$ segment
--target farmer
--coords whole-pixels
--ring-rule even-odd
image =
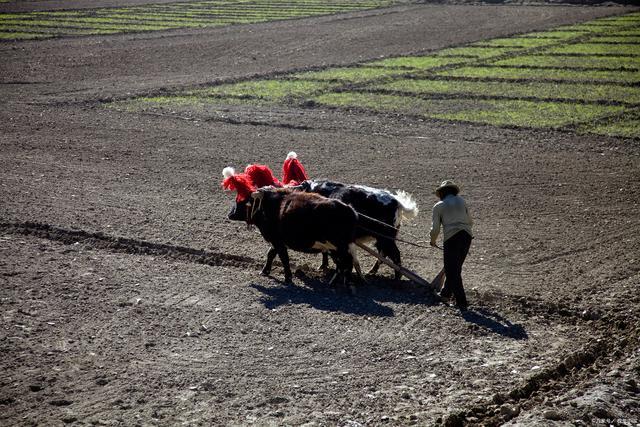
[[[462,268],[472,240],[472,221],[463,197],[458,196],[460,189],[452,180],[445,180],[436,188],[435,193],[440,200],[433,206],[432,225],[430,232],[431,246],[437,246],[437,239],[442,225],[444,229],[443,243],[444,261],[444,267],[446,280],[439,296],[445,301],[455,296],[456,306],[462,310],[466,310],[468,305],[461,276]]]

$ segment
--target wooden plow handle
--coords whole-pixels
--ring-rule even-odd
[[[405,276],[412,281],[416,283],[427,287],[433,290],[433,287],[431,283],[417,275],[417,274],[406,268],[398,265],[380,255],[375,251],[361,243],[354,242],[356,245],[376,258],[383,263],[387,265]]]

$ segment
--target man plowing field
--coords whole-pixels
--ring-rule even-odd
[[[446,180],[434,191],[440,200],[433,206],[432,225],[430,232],[431,245],[436,246],[441,227],[444,229],[443,244],[444,269],[446,278],[444,285],[439,296],[445,301],[455,296],[456,305],[463,310],[467,308],[468,304],[461,277],[462,267],[470,247],[472,237],[472,221],[464,199],[458,195],[460,189],[452,180]]]

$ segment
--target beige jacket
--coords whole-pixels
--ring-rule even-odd
[[[441,225],[444,229],[444,234],[443,241],[446,241],[458,232],[464,230],[472,236],[472,228],[473,222],[470,216],[465,202],[463,198],[457,195],[448,195],[442,200],[435,204],[433,208],[432,225],[430,232],[431,243],[436,243],[440,231]]]

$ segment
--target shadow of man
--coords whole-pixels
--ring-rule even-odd
[[[499,314],[485,308],[476,308],[463,311],[461,314],[462,318],[468,322],[475,324],[487,330],[505,337],[517,340],[524,340],[528,339],[528,334],[522,325],[512,323]]]

